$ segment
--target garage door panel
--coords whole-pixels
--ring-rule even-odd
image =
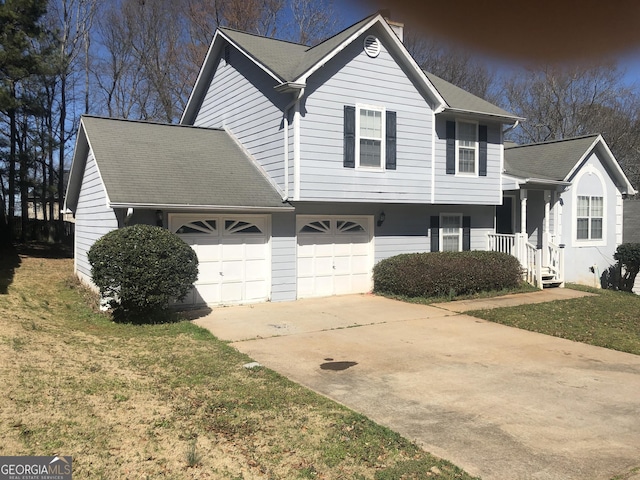
[[[372,224],[372,217],[306,217],[300,216],[297,220],[298,244],[297,255],[298,297],[325,296],[336,294],[368,292],[371,287],[371,272],[372,260],[371,237],[368,230]],[[315,228],[321,223],[321,228]]]
[[[208,303],[215,304],[241,303],[247,301],[260,301],[268,300],[269,286],[268,252],[267,217],[243,216],[233,217],[218,215],[170,215],[170,225],[173,231],[180,230],[179,236],[192,247],[198,256],[199,264],[199,273],[194,290],[183,303],[188,304]]]

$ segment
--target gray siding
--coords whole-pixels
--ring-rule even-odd
[[[567,281],[596,286],[600,286],[600,277],[607,268],[615,263],[613,256],[618,246],[620,225],[621,195],[596,153],[592,153],[584,162],[572,179],[573,184],[569,190],[562,193],[563,204],[562,211],[562,241],[566,244],[565,253],[566,277]],[[576,227],[575,204],[577,195],[601,195],[605,197],[604,239],[594,244],[576,239]],[[579,174],[584,171],[588,172],[590,168],[592,173]]]
[[[232,49],[229,65],[220,59],[209,88],[194,122],[195,126],[227,129],[237,138],[242,145],[260,164],[279,186],[284,187],[284,156],[283,109],[291,97],[274,92],[275,81],[243,55]]]
[[[310,77],[307,84],[301,127],[301,182],[300,200],[396,202],[425,203],[430,202],[431,186],[432,125],[433,113],[427,101],[383,45],[379,57],[371,58],[363,51],[363,38],[352,42],[347,48]],[[343,106],[363,104],[381,107],[397,113],[397,170],[377,171],[343,167]]]
[[[91,268],[86,255],[94,242],[107,233],[118,228],[118,222],[114,210],[107,206],[107,196],[92,153],[90,151],[86,163],[77,208],[75,214],[76,221],[75,230],[75,272],[82,281],[90,284],[91,278]]]
[[[272,236],[271,240],[272,276],[271,300],[275,302],[282,301],[296,300],[296,247],[295,224],[295,213],[288,213],[286,214],[272,214]]]
[[[481,122],[479,123],[488,125],[487,166],[487,176],[446,175],[446,120],[454,120],[456,118],[438,115],[436,121],[435,158],[435,188],[434,203],[441,204],[466,204],[497,205],[501,203],[502,199],[501,172],[502,164],[501,158],[502,154],[501,141],[501,124]]]

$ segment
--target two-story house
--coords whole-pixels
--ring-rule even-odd
[[[76,217],[75,270],[82,280],[91,281],[86,252],[103,233],[134,223],[158,224],[176,232],[199,253],[200,273],[189,303],[227,304],[367,292],[371,290],[373,264],[398,253],[482,249],[499,249],[518,256],[529,273],[529,281],[541,285],[543,275],[557,283],[563,282],[561,243],[570,244],[560,232],[563,225],[584,246],[612,256],[622,224],[621,197],[634,191],[601,137],[594,137],[576,159],[576,147],[561,162],[571,166],[555,171],[529,169],[540,155],[539,146],[509,148],[506,161],[503,134],[521,119],[421,69],[402,44],[402,27],[376,13],[312,48],[222,28],[216,33],[179,126],[84,116],[80,125],[66,201]],[[589,269],[598,262],[605,268],[601,257],[587,260]],[[581,185],[567,195],[577,176]],[[561,205],[570,202],[572,211]]]

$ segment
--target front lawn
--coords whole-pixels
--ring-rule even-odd
[[[599,290],[574,285],[570,288],[582,289],[598,295],[574,299],[488,310],[481,310],[465,312],[466,314],[498,323],[602,347],[640,355],[640,296],[628,293],[608,290]]]
[[[167,478],[268,479],[314,478],[335,479],[471,479],[469,475],[449,463],[433,457],[399,435],[264,368],[248,370],[242,367],[251,360],[187,321],[162,325],[140,326],[115,323],[90,307],[94,298],[72,278],[73,259],[52,257],[48,249],[21,252],[0,251],[0,378],[3,388],[0,398],[0,451],[4,455],[73,455],[74,478]]]

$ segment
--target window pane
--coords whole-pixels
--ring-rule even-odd
[[[381,166],[381,142],[377,140],[368,140],[360,139],[360,166],[379,167]]]
[[[370,110],[360,109],[360,136],[381,139],[382,131],[382,112]]]
[[[588,233],[589,225],[589,220],[586,218],[578,218],[577,221],[577,238],[580,239],[588,239],[589,237],[589,231]]]
[[[582,217],[590,216],[589,215],[589,197],[585,196],[578,196],[577,209],[577,216]]]
[[[464,148],[460,148],[459,153],[459,172],[466,173],[475,173],[475,150],[468,149]]]
[[[476,126],[475,124],[459,122],[458,125],[458,138],[460,146],[469,147],[474,147],[477,140],[476,133]]]
[[[442,250],[445,251],[454,251],[454,252],[459,250],[459,235],[443,235],[443,243]]]
[[[591,220],[591,238],[594,239],[602,239],[603,229],[603,222],[602,218],[595,218]]]
[[[603,198],[601,197],[591,197],[591,212],[590,212],[592,217],[603,217]]]

